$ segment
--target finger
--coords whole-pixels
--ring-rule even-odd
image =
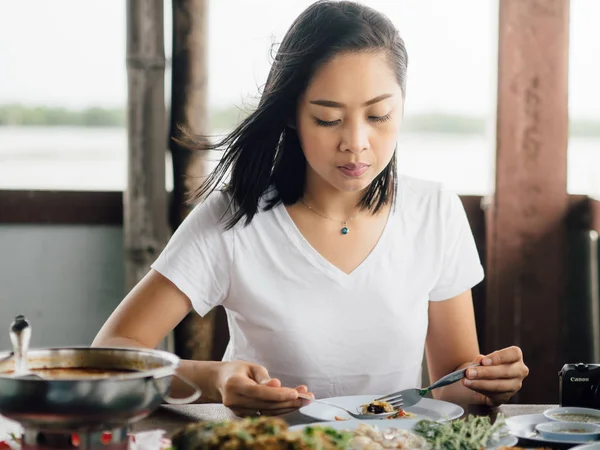
[[[250,364],[248,370],[248,376],[259,384],[267,384],[271,379],[268,372],[266,368],[260,365],[256,364]]]
[[[482,364],[482,360],[486,357],[485,356],[480,354],[473,360],[472,364],[475,365]]]
[[[299,391],[299,394],[303,396],[302,397],[300,400],[302,401],[302,406],[306,406],[310,404],[311,403],[311,399],[315,399],[315,397],[314,393],[306,391],[307,392],[303,392]]]
[[[474,380],[464,379],[463,384],[470,389],[486,395],[484,394],[513,393],[521,389],[522,384],[520,379],[483,380]]]
[[[258,385],[246,385],[242,384],[238,386],[232,386],[232,390],[238,395],[243,397],[268,402],[281,402],[294,401],[298,399],[298,392],[294,389],[282,387],[274,387]]]
[[[273,378],[272,379],[259,383],[265,386],[272,387],[281,387],[281,383],[279,379]]]
[[[300,396],[301,395],[304,397],[308,397],[314,399],[315,399],[315,397],[314,393],[308,391],[308,390],[307,386],[302,385],[295,388],[298,392]]]
[[[263,385],[271,387],[281,387],[281,383],[279,379],[275,378],[270,378],[267,369],[260,365],[252,364],[249,368],[249,377],[257,383]]]
[[[521,363],[512,363],[514,364],[509,364],[494,366],[480,366],[466,369],[466,377],[471,380],[480,379],[494,380],[497,379],[510,379],[514,378],[523,379],[527,375],[528,371],[527,367]]]
[[[283,402],[298,399],[298,393],[295,389],[256,384],[255,381],[242,375],[236,375],[228,378],[225,388],[226,398],[231,399],[239,396],[248,398],[274,402]]]
[[[520,347],[513,346],[492,353],[486,356],[482,361],[482,365],[486,366],[508,364],[514,363],[523,360],[523,355]]]

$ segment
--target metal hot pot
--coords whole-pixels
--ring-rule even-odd
[[[97,430],[122,427],[141,419],[148,415],[163,403],[182,404],[193,402],[201,395],[198,388],[178,375],[176,371],[180,361],[178,357],[168,352],[146,349],[108,348],[89,348],[85,347],[38,349],[27,351],[29,327],[24,317],[18,316],[10,329],[15,351],[0,353],[0,415],[18,422],[26,429],[47,430]],[[194,394],[186,398],[176,399],[169,396],[172,379],[175,375],[194,388]],[[55,368],[61,374],[60,378],[49,376]],[[87,370],[91,372],[84,377],[79,375]],[[69,369],[73,369],[73,375],[69,375]]]

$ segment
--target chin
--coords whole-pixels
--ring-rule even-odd
[[[369,187],[373,180],[371,177],[366,178],[354,179],[350,179],[336,180],[336,182],[331,184],[339,190],[343,192],[349,192],[347,193],[355,192],[359,192],[364,190]]]

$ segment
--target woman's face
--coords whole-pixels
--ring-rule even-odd
[[[402,92],[385,52],[357,52],[339,54],[317,71],[298,104],[296,127],[307,162],[307,183],[326,183],[342,192],[354,192],[363,190],[386,168],[393,155],[402,118],[403,104]]]

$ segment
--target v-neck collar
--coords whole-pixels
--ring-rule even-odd
[[[367,269],[369,265],[373,264],[385,243],[394,216],[393,205],[390,209],[384,228],[377,242],[372,250],[358,266],[351,273],[346,273],[327,259],[313,247],[300,231],[286,209],[284,204],[280,203],[274,208],[274,212],[277,218],[290,240],[312,264],[321,269],[323,273],[344,286],[350,286],[360,273]]]

